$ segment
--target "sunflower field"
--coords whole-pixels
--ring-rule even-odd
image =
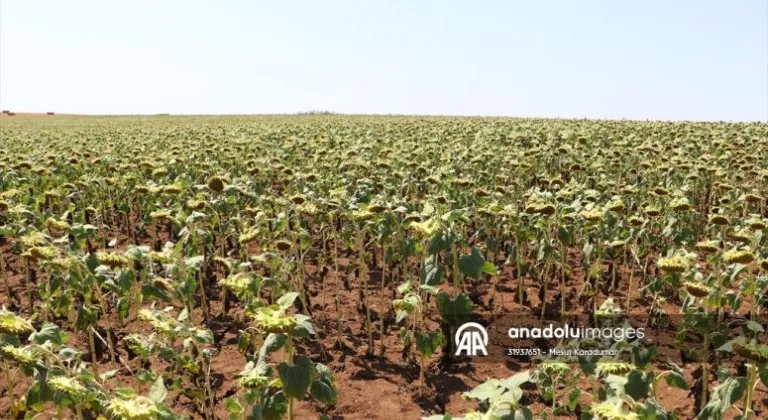
[[[475,419],[639,419],[768,419],[768,297],[768,124],[429,117],[302,115],[294,116],[20,117],[0,121],[0,416],[5,419]],[[610,348],[616,357],[508,357],[493,350],[517,346],[501,326],[510,317],[538,322],[559,322],[578,315],[596,325],[639,325],[654,333],[652,339],[609,342],[564,339],[550,345],[560,349]],[[455,331],[469,320],[486,326],[491,337],[488,359],[456,354]]]

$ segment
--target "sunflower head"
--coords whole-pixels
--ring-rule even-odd
[[[614,212],[619,212],[623,210],[626,207],[624,201],[620,199],[616,199],[608,203],[606,206],[607,209]]]
[[[201,200],[188,200],[186,204],[191,209],[195,210],[200,211],[204,209],[206,205],[205,201]]]
[[[387,208],[384,204],[374,203],[367,207],[366,210],[367,211],[375,214],[380,213],[386,210]]]
[[[213,176],[208,180],[207,185],[207,187],[211,190],[218,193],[223,191],[225,186],[225,184],[222,178],[218,176]]]
[[[602,360],[597,362],[596,371],[598,375],[603,374],[608,374],[621,375],[626,374],[636,369],[635,365],[629,363],[613,360]]]
[[[687,197],[681,196],[683,197],[676,197],[671,200],[669,204],[669,207],[676,211],[688,211],[692,209],[692,206],[689,201]]]
[[[729,219],[725,216],[721,214],[712,214],[709,219],[709,223],[713,225],[724,226],[729,224],[730,223]]]
[[[59,251],[54,247],[50,246],[35,246],[26,250],[22,255],[25,258],[33,262],[44,260],[50,260],[56,257]]]
[[[128,266],[130,264],[130,260],[125,256],[114,253],[100,252],[96,252],[96,258],[101,265],[104,265],[114,269]]]
[[[246,273],[241,272],[220,280],[219,283],[221,286],[234,292],[240,294],[247,292],[253,283],[253,279]]]
[[[20,335],[30,333],[34,331],[32,324],[28,321],[12,312],[7,310],[4,307],[0,309],[0,333],[11,335]]]
[[[616,401],[605,401],[592,406],[592,412],[595,417],[595,420],[638,420],[639,418],[638,414],[632,412],[630,407],[622,400]]]
[[[662,212],[660,207],[656,206],[649,206],[645,208],[645,214],[650,217],[655,217],[661,215]]]
[[[548,216],[555,214],[556,210],[555,206],[551,204],[542,204],[537,206],[535,211],[536,213]]]
[[[297,323],[295,317],[284,314],[281,310],[267,307],[262,307],[257,310],[254,315],[254,322],[259,330],[270,333],[287,333],[293,330]]]
[[[708,252],[716,252],[720,249],[718,240],[707,240],[696,243],[695,248],[696,250]]]
[[[87,394],[87,389],[77,378],[62,376],[55,376],[48,379],[47,385],[54,391],[71,397],[77,399],[83,398]]]
[[[55,231],[69,231],[70,225],[65,221],[60,221],[55,219],[51,217],[51,218],[46,219],[45,224],[46,228]]]
[[[741,339],[742,340],[737,340],[732,343],[733,352],[751,361],[759,363],[768,363],[768,345],[754,343]]]
[[[112,398],[107,405],[107,410],[114,416],[123,420],[153,420],[157,418],[159,412],[155,404],[149,398],[141,396],[133,396],[124,398],[118,397]]]
[[[760,231],[765,229],[768,224],[766,224],[766,221],[761,219],[757,217],[753,217],[749,219],[746,222],[752,230],[756,231]]]
[[[249,229],[239,236],[239,241],[241,244],[245,244],[250,243],[257,239],[257,238],[259,234],[259,230],[255,228],[250,228],[252,229]]]
[[[0,348],[0,353],[3,357],[16,362],[21,365],[28,366],[32,366],[36,364],[38,360],[40,360],[41,355],[37,348],[29,346],[21,347],[17,347],[10,345],[6,345]]]
[[[703,284],[698,282],[687,281],[682,285],[688,293],[693,296],[699,298],[708,297],[710,290],[710,288]]]
[[[681,258],[677,256],[672,257],[660,258],[657,263],[658,268],[665,272],[672,273],[681,273],[685,271],[687,267],[686,262]]]
[[[283,252],[290,250],[292,247],[292,243],[286,240],[278,240],[275,244],[276,249]]]
[[[568,364],[562,362],[550,361],[546,361],[539,364],[538,369],[539,370],[544,373],[551,376],[556,375],[561,375],[566,373],[571,370]]]
[[[180,186],[176,185],[167,185],[162,187],[161,191],[165,194],[174,195],[181,193],[182,190]]]
[[[731,264],[737,263],[744,264],[748,264],[755,260],[754,254],[750,250],[746,249],[732,249],[727,251],[723,254],[723,258],[726,263]]]

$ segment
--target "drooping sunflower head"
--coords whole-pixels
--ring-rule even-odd
[[[292,243],[286,240],[278,240],[275,244],[276,249],[283,252],[290,250],[292,247]]]
[[[612,401],[609,400],[596,404],[592,406],[592,412],[595,417],[595,420],[638,420],[639,416],[631,410],[627,403],[622,400]]]
[[[680,197],[676,197],[671,200],[669,204],[669,207],[676,211],[688,211],[692,209],[692,206],[689,201],[687,197],[682,196]]]
[[[281,310],[267,307],[262,307],[257,310],[254,315],[254,323],[259,330],[270,333],[287,333],[293,330],[297,323],[295,317],[284,314]]]
[[[35,246],[26,250],[22,255],[25,258],[29,260],[34,262],[42,260],[50,260],[54,258],[59,254],[57,248],[50,246]]]
[[[68,231],[70,227],[69,223],[65,221],[61,220],[57,220],[51,217],[45,220],[45,226],[49,229],[55,231]]]
[[[153,420],[157,418],[159,412],[155,404],[149,398],[141,396],[134,396],[125,398],[115,397],[110,400],[107,405],[108,412],[114,416],[122,420]]]
[[[546,374],[551,376],[556,375],[561,375],[566,373],[570,371],[570,367],[567,363],[554,361],[545,361],[538,365],[538,370]]]
[[[758,217],[752,217],[746,221],[746,223],[752,230],[756,231],[760,231],[765,229],[768,225],[765,220],[761,219]]]
[[[259,229],[255,228],[250,228],[240,235],[238,240],[242,244],[247,244],[256,240],[260,232]]]
[[[599,209],[595,208],[596,209],[582,211],[580,214],[582,218],[590,222],[597,222],[602,221],[604,216],[604,212]]]
[[[119,268],[128,266],[130,264],[130,260],[126,257],[122,255],[114,253],[102,252],[96,252],[96,258],[100,264],[107,266],[111,268]]]
[[[614,360],[608,359],[597,361],[596,373],[599,375],[604,374],[608,374],[621,375],[626,374],[636,369],[635,365],[625,362]]]
[[[743,339],[739,340],[735,340],[732,344],[733,352],[751,361],[759,363],[768,363],[768,345],[761,344],[750,342]]]
[[[202,200],[194,200],[192,199],[187,201],[186,205],[191,209],[195,210],[200,211],[204,209],[206,205],[206,202]]]
[[[246,273],[241,272],[225,278],[219,281],[219,283],[221,286],[234,292],[240,294],[247,292],[253,283],[253,279]]]
[[[182,189],[180,186],[176,185],[166,185],[161,188],[161,191],[165,194],[171,195],[175,195],[181,193]]]
[[[224,180],[221,177],[217,176],[213,176],[208,180],[207,185],[207,187],[211,190],[218,193],[222,192],[224,190],[225,186]]]
[[[746,249],[732,249],[727,251],[723,254],[723,258],[726,263],[731,264],[737,263],[744,264],[748,264],[755,260],[754,254],[750,250]]]
[[[4,307],[0,309],[0,333],[11,335],[20,335],[30,333],[34,331],[32,324],[28,321],[12,312],[7,310]]]
[[[687,268],[687,263],[683,259],[678,256],[671,256],[673,257],[660,258],[657,263],[658,268],[665,272],[672,273],[680,273],[684,272]]]
[[[660,207],[656,206],[649,206],[645,208],[645,214],[650,217],[655,217],[661,215],[662,212]]]
[[[48,379],[47,385],[54,391],[71,397],[77,399],[83,398],[88,392],[87,388],[77,378],[62,376],[53,376]]]
[[[610,201],[606,206],[607,209],[614,212],[619,212],[623,210],[626,206],[623,200],[619,199],[615,199],[615,200]]]
[[[139,319],[149,322],[155,329],[164,334],[173,334],[177,321],[164,312],[158,311],[154,311],[147,309],[141,309],[138,315]]]
[[[699,298],[708,297],[710,290],[710,288],[703,284],[699,282],[689,281],[683,282],[683,286],[688,293],[693,296]]]
[[[10,345],[6,345],[0,348],[0,353],[3,357],[14,361],[23,366],[34,366],[41,357],[40,351],[35,347],[29,346],[21,347],[17,347]]]
[[[709,223],[713,225],[724,226],[729,224],[730,223],[729,219],[725,216],[721,214],[712,214],[709,219]]]
[[[711,252],[716,252],[720,249],[718,240],[707,240],[696,243],[695,248],[700,251]]]

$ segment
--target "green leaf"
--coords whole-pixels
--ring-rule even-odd
[[[123,297],[118,299],[116,306],[117,308],[118,318],[121,323],[127,318],[130,312],[130,299]]]
[[[533,420],[533,412],[529,408],[525,407],[521,407],[511,411],[510,415],[504,417],[507,418],[511,415],[512,420]]]
[[[159,374],[157,378],[153,383],[148,396],[150,400],[157,404],[164,402],[166,398],[168,393],[164,383],[163,377]]]
[[[230,398],[225,398],[225,406],[228,413],[232,416],[239,418],[244,413],[244,409],[237,398]]]
[[[757,333],[761,333],[765,332],[764,328],[758,323],[750,320],[746,322],[745,327],[750,331]]]
[[[448,212],[444,213],[441,217],[442,220],[449,224],[451,224],[457,220],[461,219],[464,214],[465,216],[466,210],[464,209],[455,209]]]
[[[627,381],[623,388],[626,394],[636,400],[638,400],[647,397],[650,386],[653,379],[652,374],[644,374],[637,371],[631,371],[627,377]]]
[[[500,397],[506,390],[506,388],[501,386],[499,380],[495,379],[490,379],[471,390],[471,391],[463,393],[463,397],[469,399],[474,399],[480,402],[489,401],[494,401]]]
[[[579,399],[581,395],[581,390],[578,388],[574,388],[571,392],[568,397],[568,402],[567,406],[570,411],[574,411],[578,405],[579,403]]]
[[[278,300],[277,305],[284,311],[291,307],[298,296],[298,292],[291,292],[283,294]]]
[[[142,284],[142,295],[145,297],[153,298],[162,300],[167,302],[171,302],[172,298],[167,292],[163,290],[158,288],[151,284]]]
[[[287,340],[287,336],[283,334],[270,333],[266,338],[259,351],[259,360],[265,360],[265,356],[276,351],[283,347],[283,346]]]
[[[455,300],[452,300],[448,294],[443,292],[437,295],[437,301],[442,320],[452,326],[457,327],[468,320],[472,313],[472,303],[469,297],[463,294],[458,295]]]
[[[332,406],[336,404],[337,400],[337,394],[335,390],[332,386],[325,382],[317,380],[313,380],[310,385],[310,395],[315,399],[327,405]]]
[[[194,336],[196,342],[199,343],[211,344],[214,342],[214,338],[213,334],[211,330],[203,329],[196,329]]]
[[[41,345],[48,341],[57,345],[63,345],[67,340],[67,334],[56,325],[49,322],[45,322],[40,329],[40,330],[30,335],[29,340],[35,343]]]
[[[279,364],[277,369],[281,380],[283,384],[283,389],[286,395],[301,400],[306,393],[311,383],[312,363],[309,359],[303,356],[299,356],[294,361],[293,365],[284,362]]]
[[[522,371],[524,372],[519,372],[512,376],[499,382],[501,386],[503,386],[508,389],[512,389],[521,387],[525,383],[531,382],[531,376],[530,371]]]
[[[109,379],[113,378],[118,374],[120,370],[118,369],[114,369],[116,370],[111,370],[107,372],[100,374],[99,377],[101,381],[105,381]]]
[[[442,266],[437,263],[435,254],[425,258],[423,265],[420,270],[421,283],[424,285],[433,286],[437,286],[443,282],[444,276],[444,270]]]
[[[437,254],[450,248],[455,241],[455,236],[452,232],[448,231],[443,231],[437,233],[430,238],[427,243],[427,252],[433,256]]]
[[[682,371],[678,370],[671,370],[666,373],[665,378],[666,383],[670,386],[678,388],[684,390],[689,390],[689,386],[684,376]]]
[[[768,363],[764,363],[758,366],[758,374],[760,379],[766,387],[767,385],[768,387]]]
[[[298,321],[291,333],[292,336],[302,338],[308,337],[316,334],[313,326],[310,317],[302,314],[297,314],[293,317]]]
[[[259,417],[254,416],[253,419],[260,420],[283,420],[288,410],[288,402],[285,394],[282,390],[276,393],[268,396],[265,400]]]
[[[490,275],[496,275],[498,274],[497,267],[493,264],[490,262],[485,262],[480,268],[483,273]]]
[[[464,255],[459,258],[459,268],[462,273],[468,277],[476,279],[480,279],[480,274],[481,276],[483,266],[486,262],[480,250],[476,247],[472,247],[471,254],[469,255]]]
[[[721,384],[716,387],[713,392],[717,395],[717,397],[729,406],[734,404],[741,399],[745,392],[747,387],[746,378],[744,377],[732,377],[727,379]]]
[[[425,358],[430,358],[438,348],[443,345],[445,340],[442,332],[419,332],[416,338],[416,347],[420,354]]]

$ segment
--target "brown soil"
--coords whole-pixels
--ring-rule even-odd
[[[326,411],[321,405],[305,401],[298,405],[296,419],[316,419],[325,412],[331,419],[418,419],[423,416],[448,412],[454,415],[461,415],[476,408],[475,402],[464,400],[461,394],[491,378],[505,378],[531,367],[530,361],[509,359],[496,362],[479,362],[462,359],[447,367],[439,366],[440,351],[432,358],[424,387],[419,387],[419,368],[415,361],[408,363],[404,360],[397,326],[391,325],[383,338],[384,354],[380,356],[382,342],[378,329],[381,318],[393,316],[389,305],[393,285],[371,289],[371,309],[374,328],[374,356],[366,356],[367,336],[364,325],[365,312],[360,310],[356,278],[351,274],[348,278],[351,288],[336,290],[332,267],[324,277],[316,268],[315,262],[308,259],[305,264],[310,290],[311,314],[318,337],[301,340],[297,345],[297,353],[309,356],[313,361],[327,364],[334,374],[338,389],[338,404]],[[213,359],[213,384],[216,395],[216,415],[223,419],[228,417],[224,406],[225,398],[235,393],[234,378],[246,363],[246,358],[237,350],[237,334],[240,326],[236,320],[237,305],[224,315],[219,292],[214,287],[210,290],[211,318],[207,324],[214,334],[219,352]],[[475,317],[490,317],[492,311],[499,316],[511,313],[538,313],[538,288],[530,278],[525,279],[526,292],[531,304],[521,308],[517,303],[517,280],[511,267],[504,267],[499,279],[493,306],[489,305],[491,288],[485,282],[469,289],[476,292]],[[150,326],[134,319],[116,331],[119,357],[125,365],[110,362],[105,350],[98,359],[100,372],[121,368],[118,375],[109,381],[108,386],[137,386],[135,378],[125,366],[135,371],[139,368],[139,360],[130,358],[120,338],[131,332],[150,333]],[[11,243],[0,243],[0,251],[9,265],[9,283],[13,294],[0,293],[0,303],[27,315],[28,304],[21,261],[11,250]],[[659,393],[662,405],[668,410],[676,409],[681,420],[695,417],[693,394],[662,384]],[[190,399],[177,392],[171,392],[167,401],[177,413],[200,419]],[[761,383],[755,397],[758,419],[768,415],[768,391]],[[536,414],[547,409],[536,391],[526,391],[525,399]],[[341,347],[336,346],[336,314],[334,302],[337,292],[340,296],[342,324]],[[71,333],[69,344],[85,352],[89,360],[87,338],[83,333]],[[583,274],[577,269],[567,284],[572,297],[580,290]],[[549,308],[559,309],[557,281],[553,279],[547,298]],[[436,331],[439,316],[432,300],[427,315],[427,324]],[[618,291],[612,295],[622,298],[626,296],[628,273],[621,271]],[[690,385],[697,376],[697,363],[682,365]],[[647,313],[648,302],[634,299],[630,313]],[[589,379],[585,378],[579,383],[583,391],[582,404],[589,404]],[[8,413],[11,401],[5,394],[0,399],[0,413]],[[117,325],[115,313],[111,313],[108,319],[100,319],[100,326]],[[581,305],[572,298],[568,303],[569,311],[583,312]],[[13,389],[17,398],[25,392],[27,384],[22,381]],[[569,257],[572,267],[580,267],[580,256],[575,253]],[[124,249],[131,241],[120,235],[116,248]],[[60,319],[57,324],[72,332],[72,324]],[[370,274],[374,283],[381,277],[375,270]],[[673,313],[680,308],[669,304],[668,313]],[[280,361],[281,354],[273,354],[272,361]],[[194,319],[202,319],[199,309],[193,315]],[[495,264],[501,268],[504,259],[499,259]],[[635,273],[635,284],[639,284],[639,273]],[[109,232],[108,239],[119,236]],[[726,418],[733,418],[734,413],[727,413]],[[159,372],[162,366],[153,366]],[[551,418],[576,418],[572,416]]]

